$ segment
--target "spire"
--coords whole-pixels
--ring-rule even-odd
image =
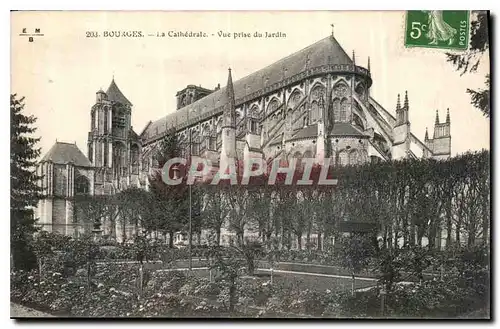
[[[123,94],[118,87],[113,77],[112,81],[106,92],[108,99],[109,100],[120,103],[124,105],[127,105],[132,106],[132,104]]]
[[[228,101],[227,111],[227,115],[230,120],[230,125],[234,128],[236,124],[235,119],[236,121],[235,108],[235,100],[233,83],[232,79],[231,68],[229,68],[228,71],[228,77],[226,89],[226,94]]]
[[[428,141],[429,139],[427,126],[426,129],[425,134],[424,141]]]
[[[232,79],[231,68],[229,68],[228,71],[228,76],[226,93],[228,97],[228,99],[234,101],[234,89]]]
[[[330,24],[332,29],[331,36],[334,37],[334,24]]]
[[[446,122],[447,123],[449,124],[450,122],[450,117],[449,108],[447,109]]]
[[[355,58],[355,50],[353,50],[352,53],[352,57],[353,65],[356,65]]]
[[[401,108],[400,99],[400,94],[398,94],[397,97],[397,104],[396,109],[398,112]]]
[[[367,68],[369,72],[371,71],[370,62],[370,58],[368,55],[368,61]]]
[[[409,108],[408,95],[406,90],[405,92],[404,107],[407,111]]]
[[[436,114],[435,123],[436,125],[439,124],[439,117],[438,110],[436,110]]]

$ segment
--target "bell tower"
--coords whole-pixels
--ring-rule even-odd
[[[131,130],[131,112],[132,104],[121,92],[113,78],[106,92],[101,89],[96,92],[96,101],[91,110],[91,122],[90,131],[88,137],[88,157],[90,161],[95,168],[95,174],[96,194],[111,194],[114,186],[120,185],[121,180],[129,175],[130,149],[129,134]]]

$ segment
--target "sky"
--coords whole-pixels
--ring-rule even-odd
[[[484,76],[490,71],[488,54],[484,56],[477,73],[460,75],[446,59],[444,49],[406,48],[404,44],[405,13],[401,11],[383,11],[331,12],[321,11],[299,12],[100,12],[11,12],[11,92],[25,97],[25,113],[36,116],[42,156],[56,141],[75,142],[86,155],[91,106],[95,103],[95,92],[101,88],[105,91],[113,78],[123,93],[132,103],[132,125],[138,134],[150,120],[156,120],[176,110],[176,93],[190,84],[211,88],[227,82],[227,68],[232,67],[233,82],[331,34],[333,23],[335,37],[350,56],[355,49],[357,65],[365,66],[370,55],[373,84],[370,90],[371,96],[391,113],[395,114],[397,95],[408,91],[411,129],[416,136],[423,140],[426,126],[432,138],[436,109],[442,122],[449,107],[451,117],[452,155],[472,150],[489,149],[490,123],[471,103],[466,88],[484,88]],[[207,32],[207,38],[155,37],[169,31],[182,32]],[[106,32],[140,31],[145,37],[103,37]],[[37,27],[44,36],[35,37],[34,42],[28,42],[27,37],[19,36],[24,27],[32,34]],[[271,38],[254,38],[254,32],[282,33],[287,37]],[[219,31],[231,33],[229,38],[218,38]],[[252,36],[234,38],[232,33],[247,33]],[[96,32],[100,37],[87,37],[87,32]]]

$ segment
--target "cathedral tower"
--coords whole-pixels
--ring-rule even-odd
[[[451,122],[450,117],[449,110],[448,108],[445,121],[441,123],[439,117],[439,113],[436,109],[436,115],[434,129],[433,139],[429,139],[427,131],[424,141],[426,145],[432,152],[432,157],[438,159],[448,159],[451,155]]]
[[[407,91],[405,91],[405,96],[404,100],[403,107],[401,107],[400,99],[400,95],[398,94],[396,109],[396,122],[393,131],[394,135],[393,152],[392,154],[394,159],[405,158],[410,149],[411,137],[410,129],[409,112],[409,103]]]
[[[88,140],[88,157],[93,166],[96,168],[95,174],[96,194],[108,194],[113,192],[113,188],[120,188],[124,185],[130,184],[130,175],[139,171],[139,145],[137,136],[133,131],[131,127],[131,114],[132,104],[121,92],[113,78],[111,83],[106,92],[99,90],[96,94],[96,102],[91,111],[91,125]]]

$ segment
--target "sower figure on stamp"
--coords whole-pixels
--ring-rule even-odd
[[[444,21],[443,15],[443,11],[437,10],[432,11],[426,11],[428,15],[428,28],[427,37],[431,40],[430,44],[438,45],[438,41],[448,41],[448,45],[452,45],[454,41],[454,38],[458,31],[452,27]]]

